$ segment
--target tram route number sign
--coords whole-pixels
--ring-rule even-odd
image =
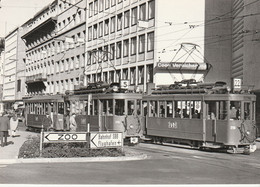
[[[112,148],[123,147],[123,133],[121,132],[91,132],[90,135],[90,148]]]
[[[44,132],[43,139],[43,143],[51,143],[68,142],[87,142],[87,133],[73,132]]]

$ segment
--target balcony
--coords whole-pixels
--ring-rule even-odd
[[[39,74],[38,74],[26,77],[26,81],[25,82],[26,84],[31,83],[42,82],[47,81],[47,75],[42,73],[41,73]]]

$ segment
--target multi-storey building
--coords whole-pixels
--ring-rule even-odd
[[[85,45],[84,41],[85,35],[85,10],[86,4],[84,0],[72,0],[70,1],[56,0],[44,8],[30,20],[25,24],[27,31],[22,37],[26,42],[26,73],[27,95],[43,94],[54,94],[63,93],[68,89],[73,89],[74,85],[78,85],[80,82],[79,76],[83,74],[85,57]]]
[[[234,0],[221,0],[223,1],[206,0],[206,19],[210,24],[206,25],[205,50],[205,57],[212,63],[214,70],[208,74],[207,80],[222,80],[228,82],[232,88],[234,84],[234,80],[241,80],[241,87],[247,88],[254,91],[257,96],[256,111],[256,116],[257,126],[260,127],[260,85],[259,64],[258,60],[260,56],[259,49],[260,45],[259,41],[260,37],[259,32],[260,23],[259,22],[260,18],[259,14],[260,10],[260,1]]]
[[[171,84],[184,78],[196,78],[197,80],[203,77],[203,72],[207,69],[205,64],[197,65],[204,62],[203,56],[199,59],[196,57],[192,59],[197,63],[178,59],[175,61],[174,57],[181,45],[177,46],[176,45],[184,42],[189,43],[199,41],[202,48],[199,52],[203,55],[203,47],[204,33],[204,1],[200,0],[195,2],[187,1],[176,1],[168,0],[166,1],[152,0],[89,0],[87,6],[88,13],[86,22],[87,38],[87,53],[85,74],[88,82],[104,81],[107,82],[117,82],[121,79],[125,79],[130,80],[130,87],[138,87],[145,92],[147,83],[155,83],[156,85],[167,84]],[[190,54],[192,50],[197,51],[196,45],[192,45],[194,49],[184,49],[184,52]],[[178,63],[186,63],[184,69],[181,74],[179,70],[181,65]],[[200,26],[197,21],[200,21]]]
[[[4,76],[3,81],[3,94],[2,99],[4,103],[4,108],[7,109],[11,109],[14,107],[16,108],[22,100],[24,93],[23,80],[24,82],[24,62],[23,60],[25,56],[24,47],[25,45],[21,38],[23,31],[22,27],[18,27],[9,33],[5,38],[5,48],[4,57],[3,72]]]

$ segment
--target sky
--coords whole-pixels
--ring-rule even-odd
[[[0,37],[4,37],[10,32],[14,29],[21,25],[31,18],[40,10],[45,6],[52,2],[54,0],[0,0]]]

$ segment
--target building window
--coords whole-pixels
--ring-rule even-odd
[[[101,63],[103,59],[103,54],[102,47],[98,48],[98,56],[97,59],[98,57],[98,62]]]
[[[103,80],[104,82],[108,82],[108,79],[107,74],[109,73],[105,72],[103,74]]]
[[[122,30],[122,14],[123,13],[117,15],[117,29],[118,31]]]
[[[111,33],[114,33],[115,31],[115,16],[111,18]]]
[[[154,32],[151,32],[147,34],[147,51],[150,52],[148,51],[153,51],[154,49]]]
[[[98,33],[97,29],[97,25],[96,23],[93,27],[93,39],[97,39],[97,33],[98,35],[97,31]]]
[[[95,0],[94,3],[94,15],[98,14],[98,0]]]
[[[21,92],[21,79],[20,79],[18,80],[17,81],[17,92]]]
[[[134,38],[131,38],[131,55],[136,55],[137,45],[137,41],[136,37],[132,37]]]
[[[146,19],[146,4],[145,3],[141,5],[140,5],[139,9],[140,7],[139,12],[139,20],[145,21]]]
[[[90,3],[89,6],[89,17],[92,17],[93,15],[93,3]]]
[[[117,59],[121,58],[122,50],[122,42],[120,41],[121,42],[117,42],[117,50],[116,57]]]
[[[115,6],[116,4],[116,0],[111,0],[111,6]]]
[[[144,66],[140,66],[139,68],[138,66],[138,84],[143,84],[144,82]]]
[[[97,62],[97,52],[98,51],[94,50],[92,52],[92,62],[93,60],[92,64],[96,64]]]
[[[127,57],[129,53],[129,39],[125,40],[123,42],[123,57]]]
[[[109,74],[109,83],[113,83],[114,81],[114,71],[110,71]]]
[[[91,41],[92,39],[92,26],[88,27],[88,41]]]
[[[105,20],[105,28],[104,29],[105,35],[108,35],[109,33],[109,19]]]
[[[110,60],[114,60],[115,52],[115,46],[116,45],[112,44],[110,46]]]
[[[87,60],[87,65],[91,65],[92,60],[93,56],[92,58],[92,52],[90,51],[86,54],[88,54],[87,57],[88,55]]]
[[[130,11],[125,11],[124,14],[124,28],[128,28],[130,24]]]
[[[151,1],[149,1],[148,4],[148,19],[153,19],[155,15],[155,1],[153,0]]]
[[[128,80],[128,69],[126,68],[127,69],[123,69],[123,78],[124,80]]]
[[[147,65],[147,69],[146,67],[147,71],[146,73],[147,77],[147,81],[145,82],[149,83],[153,83],[153,64],[149,65]]]
[[[121,76],[121,70],[117,70],[116,73],[115,82],[120,82]]]
[[[105,9],[108,9],[110,6],[110,0],[105,0]]]
[[[100,22],[99,25],[99,37],[102,37],[103,35],[103,22]]]
[[[131,85],[135,85],[136,75],[136,68],[134,67],[135,68],[130,68],[130,83]]]
[[[139,53],[144,53],[145,51],[145,34],[141,35],[139,37]]]
[[[99,12],[102,12],[104,7],[104,0],[99,0]]]
[[[109,55],[108,49],[108,45],[107,45],[105,46],[104,47],[104,52],[103,50],[104,56],[104,61],[108,61],[108,53]]]
[[[71,57],[70,65],[70,69],[71,69],[75,68],[73,67],[74,61],[74,57]]]
[[[132,26],[137,24],[137,7],[133,8],[132,7],[132,12],[131,19],[132,17],[131,21],[131,24]]]

